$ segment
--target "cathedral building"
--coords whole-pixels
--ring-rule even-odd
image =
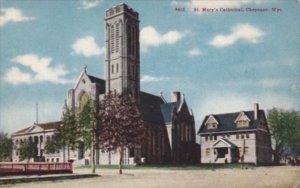
[[[110,91],[115,91],[119,93],[125,92],[130,92],[139,104],[139,108],[142,114],[145,126],[147,127],[146,142],[142,144],[140,148],[132,149],[127,149],[124,154],[125,163],[133,164],[136,158],[147,163],[185,163],[194,162],[195,142],[195,129],[194,116],[188,107],[184,97],[180,92],[174,92],[172,98],[172,102],[167,102],[162,96],[158,96],[144,92],[140,90],[140,54],[139,31],[139,14],[125,4],[121,4],[107,10],[105,14],[105,45],[106,49],[104,67],[105,65],[105,80],[87,74],[86,66],[84,67],[76,86],[68,91],[67,105],[69,109],[73,108],[81,110],[88,100],[91,99],[98,102],[104,94]],[[101,153],[100,151],[96,153],[96,160],[101,164],[117,164],[119,158],[118,153]]]
[[[127,148],[124,153],[124,164],[134,164],[138,162],[157,164],[164,163],[172,163],[181,164],[193,163],[199,161],[197,150],[194,115],[187,105],[184,95],[177,91],[172,93],[171,101],[167,102],[162,95],[154,95],[140,90],[140,62],[139,19],[139,14],[131,8],[125,4],[121,4],[109,9],[105,11],[105,47],[106,49],[104,67],[105,67],[105,79],[98,78],[87,73],[87,67],[83,65],[83,69],[74,88],[68,90],[67,98],[64,110],[71,109],[75,109],[78,113],[82,110],[87,101],[91,99],[98,103],[102,99],[104,95],[110,91],[114,91],[121,93],[125,91],[131,93],[138,103],[146,128],[145,141],[140,147],[133,149]],[[118,152],[114,152],[104,153],[98,150],[96,153],[96,164],[118,164],[119,160],[119,156]],[[89,164],[91,160],[90,151],[84,149],[84,142],[79,149],[71,153],[70,157],[78,164]],[[58,160],[62,161],[64,152],[59,152],[62,154]],[[42,140],[46,140],[43,136]]]

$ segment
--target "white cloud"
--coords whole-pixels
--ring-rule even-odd
[[[23,83],[29,84],[38,83],[46,81],[57,84],[63,84],[72,82],[72,81],[65,79],[64,76],[68,74],[68,71],[63,67],[62,66],[50,67],[52,60],[51,58],[44,58],[46,57],[41,58],[37,55],[33,54],[28,54],[24,55],[21,55],[16,57],[11,61],[13,62],[28,68],[32,71],[28,72],[22,72],[19,68],[15,67],[13,67],[7,71],[4,77],[3,78],[6,82],[11,83],[15,85]]]
[[[104,47],[100,48],[96,42],[94,38],[95,37],[89,36],[85,36],[87,37],[80,38],[75,41],[71,46],[74,51],[74,53],[88,57],[101,55],[102,54],[104,53],[105,49]]]
[[[82,4],[83,9],[89,9],[94,8],[102,1],[100,0],[83,0],[85,1],[81,1],[81,6]]]
[[[220,34],[216,36],[212,39],[209,44],[215,47],[226,47],[234,44],[238,41],[240,40],[245,41],[251,43],[258,43],[265,35],[265,33],[258,28],[249,24],[239,24],[232,28],[232,29],[230,34],[226,35]]]
[[[8,82],[13,84],[16,85],[20,83],[25,83],[30,84],[32,82],[33,78],[31,74],[21,72],[19,68],[17,67],[11,67],[13,68],[9,69],[5,76],[5,80]]]
[[[5,9],[1,9],[0,12],[1,12],[4,14],[0,16],[0,27],[4,26],[9,23],[12,22],[22,22],[37,19],[34,17],[28,17],[23,15],[21,11],[21,10],[14,8],[7,8]]]
[[[203,55],[203,52],[197,48],[193,48],[189,50],[188,53],[189,56],[194,57]]]
[[[155,47],[159,46],[163,44],[174,44],[181,40],[186,35],[184,32],[172,31],[168,31],[167,33],[163,34],[158,33],[158,32],[155,28],[151,26],[147,26],[142,29],[140,33],[141,49],[144,51],[146,51],[148,47]]]
[[[193,11],[194,8],[202,9],[203,8],[213,9],[226,8],[238,8],[244,5],[253,3],[255,4],[259,4],[269,2],[274,0],[192,0],[188,2],[180,1],[173,1],[171,4],[175,6],[185,6],[189,8],[194,13],[201,15],[204,12],[200,11]]]
[[[167,77],[155,77],[147,75],[145,75],[141,78],[141,82],[145,82],[143,83],[148,82],[155,82],[169,80],[169,78]]]

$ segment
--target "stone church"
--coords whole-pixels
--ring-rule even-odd
[[[63,110],[74,108],[79,113],[90,98],[98,103],[106,92],[115,91],[120,93],[124,91],[130,92],[138,102],[146,128],[146,140],[140,147],[133,149],[127,149],[124,153],[124,164],[135,164],[136,162],[161,164],[159,163],[193,163],[200,160],[196,154],[197,150],[194,116],[192,112],[189,108],[183,94],[177,91],[172,93],[171,101],[167,102],[161,94],[157,96],[140,90],[140,62],[139,21],[139,14],[131,8],[125,4],[121,4],[109,9],[105,11],[105,45],[106,49],[104,67],[106,80],[87,74],[87,66],[83,66],[83,69],[74,88],[68,90],[68,92],[65,106]],[[118,164],[119,156],[118,152],[104,153],[98,150],[96,153],[96,164]],[[71,152],[70,158],[79,164],[90,164],[90,151],[84,149],[84,142],[81,147],[76,151]],[[64,152],[60,151],[60,158],[53,160],[62,162]],[[44,137],[40,140],[46,140]]]
[[[115,91],[119,93],[129,91],[135,98],[138,102],[140,110],[143,116],[144,123],[147,128],[146,138],[147,142],[143,143],[140,148],[132,150],[127,149],[124,155],[125,163],[131,164],[134,163],[134,159],[139,159],[147,163],[189,163],[195,161],[195,128],[194,117],[192,113],[189,109],[184,97],[179,91],[172,94],[172,102],[167,102],[162,96],[158,96],[140,91],[140,55],[139,32],[139,14],[125,4],[122,4],[107,10],[105,14],[105,45],[106,49],[105,60],[105,80],[87,74],[86,66],[84,67],[76,86],[68,91],[67,104],[68,108],[82,109],[88,99],[90,98],[96,101],[101,100],[102,95],[109,91]],[[97,158],[101,164],[107,164],[118,163],[118,153],[105,153],[97,152]]]

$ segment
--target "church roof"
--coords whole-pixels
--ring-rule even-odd
[[[162,104],[160,105],[161,109],[161,110],[164,120],[165,123],[168,123],[172,121],[172,115],[174,108],[178,109],[180,105],[180,103],[178,102],[171,102],[169,103]]]
[[[249,127],[237,127],[235,123],[236,118],[239,116],[240,112],[231,113],[223,114],[213,114],[213,117],[217,120],[219,124],[217,128],[213,129],[208,129],[205,123],[210,116],[211,115],[207,115],[204,119],[200,128],[198,132],[198,134],[204,133],[221,132],[234,131],[253,130],[257,129],[259,125],[259,121],[254,119],[254,112],[252,111],[244,111],[244,113],[250,118]],[[264,115],[264,111],[263,110],[259,110],[259,116]]]
[[[152,123],[160,124],[164,124],[164,119],[162,115],[160,105],[165,103],[164,102],[163,100],[160,96],[156,96],[142,91],[140,93],[140,109],[142,113],[144,121]]]
[[[99,78],[91,75],[88,75],[88,76],[92,83],[94,83],[105,84],[105,80]]]
[[[99,78],[91,75],[87,75],[92,83],[96,83],[99,88],[100,94],[105,93],[105,80]]]

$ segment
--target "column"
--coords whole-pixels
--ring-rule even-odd
[[[232,159],[231,154],[231,149],[232,148],[228,147],[228,163],[231,163]]]

